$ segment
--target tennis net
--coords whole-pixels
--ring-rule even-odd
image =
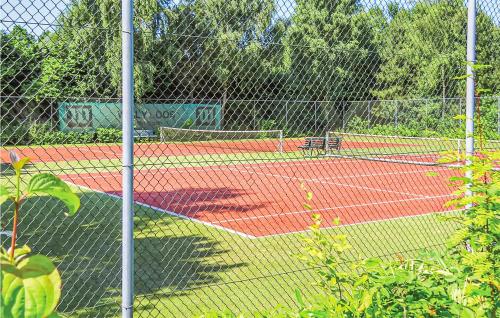
[[[160,142],[167,142],[196,143],[197,146],[215,147],[220,148],[231,149],[249,152],[283,152],[284,140],[282,130],[248,130],[244,131],[232,130],[212,130],[190,129],[167,127],[160,127]]]
[[[327,140],[339,137],[341,138],[341,146],[340,150],[328,150],[326,156],[366,160],[425,165],[462,165],[465,151],[465,139],[439,138],[415,137],[362,134],[353,133],[327,132],[326,136]],[[494,141],[486,141],[483,147],[487,150],[496,150],[500,149],[500,141],[496,140]]]

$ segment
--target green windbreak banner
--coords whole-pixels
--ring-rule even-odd
[[[220,129],[221,113],[221,106],[218,104],[137,104],[135,108],[134,121],[134,125],[135,129],[146,130],[152,130],[162,127],[168,127],[202,129]],[[59,127],[61,131],[73,131],[71,130],[84,131],[94,130],[97,128],[112,128],[121,129],[121,124],[122,108],[121,103],[74,102],[65,102],[58,105],[59,123]]]

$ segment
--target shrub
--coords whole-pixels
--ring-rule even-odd
[[[71,132],[66,133],[66,138],[65,143],[74,144],[81,144],[90,143],[94,142],[95,138],[95,134],[93,133],[85,133],[75,132],[71,131]]]
[[[483,153],[472,158],[473,178],[453,177],[450,181],[461,184],[457,198],[447,204],[459,209],[466,208],[462,214],[444,217],[447,221],[456,222],[462,226],[449,238],[447,252],[423,251],[417,258],[386,261],[376,258],[365,259],[346,268],[347,260],[343,255],[350,248],[347,238],[343,235],[335,235],[330,238],[320,231],[321,220],[315,215],[311,236],[306,239],[308,248],[302,258],[308,264],[317,268],[320,279],[319,283],[331,297],[326,300],[304,306],[303,310],[312,310],[322,305],[325,314],[331,317],[354,317],[358,315],[369,317],[397,317],[404,313],[409,317],[496,317],[496,309],[499,304],[500,271],[498,265],[499,250],[498,243],[500,232],[498,214],[500,203],[500,172],[493,169],[500,158],[500,151]],[[465,195],[469,183],[474,194],[473,198]]]
[[[369,132],[370,128],[369,127],[369,121],[365,120],[358,116],[353,116],[349,121],[347,125],[347,131],[356,133],[360,133]]]
[[[122,137],[122,131],[117,129],[111,128],[97,128],[96,133],[96,142],[101,143],[116,143],[121,141]]]
[[[194,123],[193,119],[189,118],[182,124],[181,128],[186,129],[188,129],[192,127]]]
[[[94,133],[78,132],[73,131],[65,132],[53,130],[50,123],[34,123],[30,125],[28,130],[29,140],[28,144],[42,145],[65,144],[70,144],[89,143],[94,141]]]
[[[276,121],[271,119],[267,119],[265,120],[261,120],[259,123],[259,130],[277,130],[279,129],[278,125]]]
[[[0,143],[2,146],[13,145],[22,145],[29,144],[30,140],[29,135],[27,132],[28,127],[25,125],[14,125],[10,123],[2,123],[1,125],[2,129],[0,129]]]
[[[52,127],[50,123],[49,122],[39,123],[35,122],[31,124],[30,125],[28,131],[30,142],[37,145],[48,144],[47,139],[51,137],[50,136],[52,132]]]
[[[97,142],[104,143],[112,143],[121,142],[122,134],[121,130],[110,128],[98,128],[95,133],[93,132],[82,132],[72,131],[66,132],[55,130],[54,131],[50,123],[31,123],[33,124],[16,126],[8,125],[4,126],[1,132],[1,139],[2,145],[28,145],[32,144],[37,145],[75,144],[81,144]]]
[[[94,142],[95,137],[93,133],[83,133],[71,131],[70,132],[54,131],[46,132],[35,139],[33,143],[39,145],[47,145],[70,144],[74,144],[89,143]]]

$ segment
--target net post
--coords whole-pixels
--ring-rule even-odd
[[[474,65],[476,61],[476,0],[468,0],[467,7],[468,8],[467,15],[467,64],[466,68],[467,72],[466,87],[466,129],[465,133],[466,139],[466,165],[469,166],[472,164],[471,157],[474,153],[474,125],[475,99],[475,82]],[[464,175],[468,178],[472,178],[472,169],[467,169]],[[467,186],[466,196],[472,196],[472,190],[470,189],[471,185],[469,183]],[[471,208],[473,204],[468,204],[466,208]]]
[[[328,131],[326,131],[325,140],[325,153],[327,156],[330,152],[329,145],[329,138],[330,132]]]
[[[134,92],[133,63],[134,52],[133,41],[133,0],[122,0],[122,68],[122,103],[123,107],[122,116],[123,145],[122,152],[122,192],[123,194],[122,207],[122,290],[121,309],[123,318],[133,318],[134,287],[134,251],[133,222],[134,210],[133,187],[133,146],[134,142],[133,131],[134,101]]]
[[[279,141],[278,150],[280,154],[283,154],[283,142],[284,144],[283,130],[279,130]]]

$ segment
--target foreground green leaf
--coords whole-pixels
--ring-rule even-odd
[[[74,194],[68,185],[63,181],[59,178],[51,174],[45,173],[33,176],[29,183],[28,188],[28,195],[37,194],[43,193],[51,196],[56,198],[60,200],[66,205],[69,210],[68,214],[72,215],[76,213],[80,206],[80,200],[78,196]]]
[[[14,264],[10,262],[3,256],[0,260],[1,271],[0,274],[0,282],[2,291],[0,301],[0,316],[6,318],[30,318],[49,317],[54,311],[61,296],[61,279],[57,270],[54,265],[48,257],[41,255],[36,255],[22,258]]]
[[[29,157],[25,157],[15,162],[12,162],[12,166],[16,172],[16,173],[20,173],[21,169],[29,162],[30,162],[30,158]]]
[[[2,204],[12,197],[13,197],[13,195],[6,186],[0,185],[0,204]]]

